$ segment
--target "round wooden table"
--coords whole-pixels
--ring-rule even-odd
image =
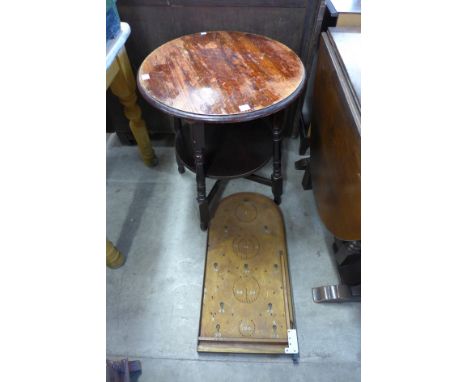
[[[201,229],[206,230],[209,220],[209,204],[224,180],[243,177],[271,186],[276,204],[280,204],[282,191],[281,158],[281,135],[284,119],[284,109],[299,96],[305,85],[305,69],[299,57],[285,45],[263,36],[239,32],[215,31],[198,33],[181,37],[164,44],[148,55],[140,66],[137,78],[138,87],[143,97],[153,106],[175,117],[176,143],[176,155],[179,171],[184,172],[185,166],[195,172],[197,180],[197,198],[200,209]],[[273,157],[273,173],[270,180],[253,174]],[[205,176],[219,179],[208,196],[206,197]]]

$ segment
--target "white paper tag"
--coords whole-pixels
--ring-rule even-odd
[[[240,111],[244,112],[245,111],[250,110],[250,106],[247,104],[243,104],[245,105],[240,105],[239,107]]]
[[[201,32],[200,35],[205,35],[208,33],[206,32]]]
[[[150,79],[150,75],[146,73],[144,74],[142,74],[141,77],[142,80],[148,80]]]

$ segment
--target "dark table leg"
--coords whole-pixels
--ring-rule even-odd
[[[306,152],[308,148],[308,138],[307,133],[308,127],[306,127],[302,113],[301,111],[299,114],[300,115],[298,127],[299,139],[300,139],[299,146],[299,155],[305,155]]]
[[[106,373],[106,381],[111,382],[130,382],[137,379],[141,374],[142,370],[141,363],[139,360],[132,361],[128,361],[128,359],[123,359],[119,361],[115,361],[106,359],[106,366],[107,364]]]
[[[311,190],[312,188],[311,168],[310,167],[310,158],[303,158],[301,159],[296,161],[295,164],[295,169],[298,170],[304,170],[304,173],[302,181],[302,186],[304,190]]]
[[[272,188],[275,203],[279,205],[281,202],[281,197],[283,190],[283,181],[281,169],[281,153],[282,133],[285,111],[281,111],[273,116],[273,124],[272,128],[273,132],[273,172],[271,178],[273,183]]]
[[[197,187],[197,200],[199,205],[200,221],[200,226],[202,230],[206,230],[208,228],[209,216],[209,209],[208,200],[206,196],[205,170],[204,165],[204,154],[203,152],[205,144],[204,129],[204,124],[201,122],[195,122],[191,124],[191,135],[193,147]]]
[[[361,241],[343,241],[336,238],[333,245],[333,249],[341,280],[341,283],[336,285],[329,285],[313,288],[313,298],[315,303],[332,302],[352,302],[361,300]]]
[[[184,139],[182,137],[182,130],[181,132],[182,126],[182,122],[180,118],[175,117],[174,119],[175,137],[176,140],[180,139]],[[183,161],[181,160],[176,151],[176,160],[178,168],[179,173],[181,174],[185,172],[185,167]]]

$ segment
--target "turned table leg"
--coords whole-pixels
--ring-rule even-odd
[[[191,125],[191,135],[194,152],[194,158],[196,174],[197,190],[197,200],[199,205],[200,221],[200,226],[202,230],[206,230],[208,228],[209,216],[209,211],[208,200],[206,196],[205,170],[204,167],[204,154],[203,152],[205,143],[204,130],[204,123],[196,122]]]
[[[175,139],[177,143],[177,140],[182,140],[182,122],[180,118],[174,118],[174,121]],[[185,172],[185,166],[183,162],[178,155],[176,149],[176,153],[175,155],[179,173],[182,174]]]
[[[281,167],[281,154],[282,132],[282,126],[285,112],[281,111],[273,116],[273,124],[272,128],[273,132],[273,172],[271,176],[272,183],[272,190],[274,197],[275,203],[279,205],[281,202],[281,197],[283,190],[283,181]]]
[[[148,133],[145,121],[141,117],[141,109],[137,104],[136,85],[135,81],[125,48],[124,46],[116,58],[120,70],[116,73],[115,77],[110,86],[112,92],[117,96],[124,107],[124,114],[129,120],[130,128],[139,148],[141,157],[146,165],[154,167],[157,163],[157,158],[154,153]]]
[[[107,239],[106,240],[106,265],[110,268],[111,268],[115,269],[120,267],[124,264],[125,260],[125,258],[121,252],[114,246],[112,242]]]

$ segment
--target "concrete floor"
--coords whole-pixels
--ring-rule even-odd
[[[161,163],[154,169],[147,168],[139,158],[136,147],[121,146],[116,136],[111,134],[107,142],[107,235],[127,257],[126,265],[117,270],[107,270],[107,358],[141,359],[143,371],[138,382],[171,381],[270,381],[351,382],[360,380],[360,303],[319,305],[312,301],[311,287],[337,283],[338,279],[330,254],[330,237],[320,222],[311,191],[303,191],[301,186],[302,172],[294,170],[294,161],[298,159],[298,140],[285,140],[283,148],[283,165],[285,180],[282,208],[286,229],[290,272],[300,352],[299,360],[294,364],[290,356],[276,355],[198,354],[196,350],[202,288],[206,240],[206,233],[199,229],[198,207],[195,198],[195,175],[189,171],[182,175],[177,172],[173,147],[155,147]],[[244,191],[257,192],[271,197],[271,188],[243,179],[230,181],[223,195]],[[271,163],[261,173],[268,176],[271,171]],[[208,180],[208,190],[215,181]]]

